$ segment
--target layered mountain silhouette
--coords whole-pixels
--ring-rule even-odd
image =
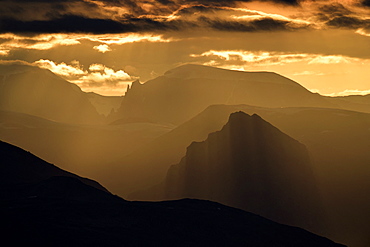
[[[256,215],[209,201],[193,200],[183,200],[154,203],[142,202],[129,202],[100,189],[88,185],[76,175],[63,173],[41,180],[42,174],[52,174],[50,165],[33,157],[28,153],[8,144],[1,143],[1,178],[2,188],[0,202],[0,210],[2,234],[2,241],[17,246],[162,246],[298,246],[338,247],[343,246],[299,228],[279,224]],[[15,165],[16,170],[8,166]],[[8,190],[4,191],[5,186]]]
[[[344,242],[351,246],[367,247],[370,242],[369,236],[370,226],[369,222],[370,214],[369,210],[370,202],[368,195],[370,191],[369,169],[370,157],[367,150],[370,145],[370,115],[366,113],[355,112],[337,109],[311,108],[265,108],[243,105],[213,105],[194,118],[124,158],[119,164],[115,164],[114,174],[120,171],[128,177],[126,181],[121,180],[122,187],[111,185],[107,180],[108,187],[117,193],[124,195],[130,191],[123,188],[136,188],[142,190],[146,187],[152,189],[130,194],[129,198],[136,200],[164,200],[164,195],[157,192],[161,189],[152,186],[163,181],[170,166],[179,162],[181,158],[185,156],[187,147],[194,141],[203,142],[211,132],[219,131],[227,122],[230,114],[237,111],[242,111],[251,115],[256,113],[287,134],[305,145],[308,149],[312,159],[312,168],[316,176],[317,185],[323,201],[326,216],[330,226],[330,237],[339,241]],[[137,173],[141,170],[149,171],[145,173]]]
[[[90,102],[86,94],[75,84],[68,82],[52,73],[48,70],[29,65],[17,64],[0,64],[0,110],[19,112],[37,116],[56,121],[69,123],[96,124],[101,123],[104,119]]]
[[[107,115],[109,108],[117,110],[117,103],[122,98],[110,98],[84,93],[76,86],[65,81],[48,71],[31,66],[19,64],[15,66],[0,65],[0,139],[19,146],[64,169],[96,179],[104,184],[112,192],[134,200],[163,200],[165,196],[152,186],[164,180],[171,165],[179,163],[186,154],[186,148],[194,141],[203,142],[211,132],[219,131],[227,122],[230,114],[237,111],[258,115],[307,147],[312,159],[312,165],[331,229],[330,237],[354,247],[368,247],[370,243],[370,210],[370,178],[370,156],[368,152],[370,144],[370,114],[353,111],[370,112],[370,96],[325,97],[308,91],[294,81],[274,73],[262,72],[240,72],[195,65],[185,65],[169,71],[162,76],[142,84],[136,81],[122,101],[122,107],[116,112],[112,111],[106,119],[97,113]],[[89,126],[80,123],[97,124],[103,118],[113,123],[109,125]],[[148,188],[153,188],[152,193],[146,193]],[[51,95],[45,98],[37,95]],[[76,93],[71,93],[71,87]]]
[[[166,199],[192,198],[212,200],[249,211],[279,222],[318,230],[319,225],[323,222],[320,205],[321,200],[317,190],[316,180],[313,174],[311,161],[305,146],[282,132],[255,114],[250,116],[243,112],[237,112],[231,114],[227,123],[220,131],[209,134],[208,138],[202,142],[193,142],[188,148],[185,156],[178,165],[174,165],[169,169],[164,186]]]
[[[132,86],[126,94],[123,100],[122,105],[116,116],[117,118],[134,119],[145,119],[149,121],[162,122],[169,122],[175,124],[180,124],[191,118],[202,111],[208,106],[216,104],[227,104],[231,105],[244,104],[266,107],[316,107],[337,108],[366,111],[370,113],[370,104],[355,103],[350,100],[338,98],[325,97],[318,94],[312,93],[294,81],[275,73],[269,72],[248,72],[234,71],[199,65],[187,64],[168,71],[162,76],[160,76],[143,84],[138,81],[134,82]]]

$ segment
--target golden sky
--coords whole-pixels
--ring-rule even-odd
[[[0,0],[0,60],[8,62],[21,62],[49,69],[69,81],[77,84],[85,91],[93,91],[106,95],[122,95],[131,82],[138,79],[143,82],[162,74],[167,70],[186,63],[202,64],[231,69],[250,71],[273,71],[295,80],[312,91],[327,95],[370,94],[370,0],[270,0],[250,1],[194,0],[190,1],[174,0],[58,0],[54,1],[38,0]]]

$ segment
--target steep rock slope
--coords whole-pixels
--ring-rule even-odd
[[[243,209],[283,223],[314,229],[320,220],[320,198],[317,191],[316,183],[308,153],[304,145],[283,133],[257,115],[250,116],[242,112],[237,112],[230,115],[229,121],[220,131],[211,133],[204,142],[194,142],[188,147],[186,155],[179,164],[171,167],[166,178],[165,191],[167,198],[195,198],[212,200]]]

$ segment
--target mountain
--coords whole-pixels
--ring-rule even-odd
[[[111,181],[103,181],[114,192],[124,196],[136,189],[143,191],[130,194],[129,199],[138,200],[163,200],[164,196],[157,193],[158,188],[151,191],[149,196],[147,189],[164,180],[168,169],[174,164],[179,163],[181,158],[185,156],[187,147],[194,141],[200,142],[205,140],[209,133],[218,131],[226,124],[231,113],[238,111],[243,111],[250,115],[257,114],[282,131],[305,145],[310,153],[312,161],[312,167],[323,203],[331,238],[355,247],[367,247],[370,243],[370,220],[370,200],[368,196],[370,192],[370,157],[368,150],[370,143],[370,114],[337,109],[315,108],[266,108],[244,105],[215,105],[209,107],[197,116],[164,135],[149,143],[114,164],[109,164],[111,174],[121,173],[125,175],[111,177]],[[119,183],[112,183],[120,179]]]
[[[337,107],[340,108],[356,111],[365,112],[369,113],[370,111],[370,95],[351,95],[347,96],[327,97],[331,102],[339,106]]]
[[[320,200],[315,177],[312,171],[312,164],[305,146],[282,132],[255,114],[250,116],[243,112],[237,112],[231,114],[227,123],[220,131],[211,133],[204,142],[193,142],[187,149],[186,155],[182,159],[179,164],[172,166],[168,171],[164,187],[166,199],[193,198],[211,200],[249,211],[279,222],[318,231],[322,221]]]
[[[177,125],[182,123],[199,113],[210,105],[217,104],[245,104],[270,107],[307,106],[330,107],[337,107],[321,95],[312,93],[297,83],[287,78],[272,72],[248,72],[234,71],[205,66],[188,64],[168,71],[162,76],[142,84],[138,81],[134,82],[122,101],[122,105],[118,112],[117,117],[131,119],[146,119],[150,121],[161,122],[169,122]]]
[[[84,174],[93,178],[103,169],[104,164],[119,160],[123,156],[139,148],[143,145],[149,142],[173,129],[173,126],[153,123],[130,123],[110,125],[87,125],[60,123],[22,113],[4,111],[0,111],[0,139],[4,141],[26,149],[43,159],[60,167],[78,174]]]
[[[45,161],[22,149],[4,142],[0,141],[0,158],[1,162],[0,171],[0,182],[2,195],[13,192],[7,189],[16,185],[37,183],[56,176],[61,176],[70,177],[78,180],[85,184],[105,192],[109,192],[98,183],[92,180],[84,178],[63,170]]]
[[[99,114],[101,114],[105,116],[109,116],[109,114],[118,110],[121,105],[123,98],[123,96],[104,96],[93,92],[90,92],[86,93],[87,97],[92,105],[95,107]]]
[[[86,94],[76,85],[69,82],[57,76],[48,70],[25,64],[12,64],[2,63],[0,66],[0,110],[19,112],[37,116],[51,120],[60,122],[84,124],[93,124],[102,123],[104,119],[97,111],[90,101]]]
[[[2,179],[7,177],[7,183],[2,183],[2,193],[0,199],[0,226],[2,230],[2,243],[10,243],[15,246],[114,246],[258,246],[265,247],[269,246],[328,247],[338,247],[343,246],[323,237],[311,233],[299,228],[280,224],[271,221],[257,215],[209,201],[193,200],[189,199],[154,203],[146,202],[129,202],[107,192],[86,184],[77,176],[63,176],[50,177],[40,181],[38,172],[45,173],[39,169],[44,165],[45,171],[50,171],[50,165],[45,162],[41,164],[26,152],[14,147],[1,143],[1,148],[0,163]],[[11,160],[16,169],[8,168]],[[19,160],[14,160],[15,153]],[[26,180],[24,174],[28,174]]]

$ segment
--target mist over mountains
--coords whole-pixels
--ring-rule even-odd
[[[370,243],[369,234],[370,157],[368,150],[370,143],[370,97],[364,96],[328,97],[312,93],[297,83],[276,73],[266,72],[241,72],[196,65],[186,65],[173,69],[158,77],[143,84],[138,81],[134,82],[124,97],[106,97],[83,92],[76,86],[60,78],[48,71],[24,65],[5,69],[1,64],[0,94],[5,96],[0,98],[0,139],[30,151],[41,158],[61,168],[98,181],[112,193],[133,200],[161,200],[188,197],[213,200],[256,213],[273,220],[309,229],[312,222],[327,223],[327,232],[322,235],[351,246],[364,247]],[[57,187],[67,184],[69,188],[80,187],[72,180],[45,179],[34,183],[44,183],[51,187],[50,194]],[[168,205],[180,205],[186,212],[187,200]],[[230,116],[241,116],[242,120],[227,122]],[[206,206],[205,212],[215,208]],[[33,213],[31,209],[22,216]],[[14,171],[22,169],[14,165]],[[14,159],[17,164],[23,161]],[[26,203],[21,200],[15,203]],[[35,205],[43,205],[38,201]]]
[[[104,119],[102,115],[108,115],[111,110],[106,109],[111,104],[112,97],[104,97],[104,102],[99,103],[95,103],[98,99],[98,95],[84,93],[77,85],[69,82],[57,76],[48,70],[25,64],[8,64],[4,63],[0,65],[0,110],[19,112],[28,114],[60,122],[82,124],[99,124],[103,123]],[[121,100],[118,98],[118,105]],[[113,99],[117,101],[117,97]]]

